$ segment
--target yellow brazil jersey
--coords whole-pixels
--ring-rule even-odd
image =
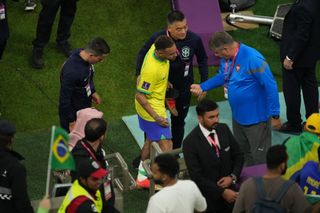
[[[152,108],[159,116],[166,117],[165,100],[165,96],[168,82],[169,68],[169,61],[160,59],[155,56],[155,48],[154,43],[145,56],[143,64],[141,70],[140,79],[137,86],[137,90],[142,93],[146,95],[148,102]],[[155,121],[143,107],[135,99],[135,107],[137,112],[139,116],[145,120],[150,121]]]

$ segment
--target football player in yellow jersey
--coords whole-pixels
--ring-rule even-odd
[[[169,60],[174,60],[177,56],[177,50],[174,41],[166,35],[160,35],[155,41],[155,42],[151,47],[145,57],[141,70],[141,74],[137,86],[137,91],[135,97],[135,106],[138,116],[140,128],[145,132],[146,140],[142,149],[137,182],[137,186],[141,188],[149,188],[150,183],[146,176],[145,172],[142,166],[142,161],[148,159],[150,154],[150,148],[151,142],[155,141],[159,143],[160,148],[164,151],[168,151],[172,149],[171,133],[166,113],[165,104],[165,94],[168,87],[169,64]]]

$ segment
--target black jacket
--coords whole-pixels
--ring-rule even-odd
[[[285,17],[283,27],[280,51],[281,63],[287,55],[294,62],[293,67],[314,67],[316,62],[320,57],[320,17],[319,13],[320,9],[320,0],[297,0],[292,6],[290,10]]]
[[[203,134],[199,126],[195,127],[185,139],[183,142],[183,153],[188,171],[191,179],[195,182],[206,199],[208,207],[207,206],[207,211],[220,212],[228,212],[225,205],[226,203],[221,196],[224,190],[216,184],[222,177],[228,176],[232,173],[239,178],[244,162],[244,155],[229,128],[226,124],[220,123],[215,129],[219,140],[220,148],[220,157],[218,158],[214,149],[209,143]]]
[[[193,68],[193,60],[195,55],[197,58],[201,80],[202,83],[207,80],[208,74],[207,55],[204,48],[201,38],[191,31],[188,31],[185,39],[181,40],[174,40],[177,48],[180,54],[176,58],[175,60],[170,62],[169,78],[169,82],[172,83],[174,88],[180,91],[180,93],[189,92],[190,86],[194,81]],[[153,34],[150,39],[146,42],[139,52],[137,57],[136,64],[136,75],[139,75],[140,73],[144,58],[146,54],[158,36],[167,34],[167,30],[163,30]],[[184,76],[186,62],[189,64],[189,71],[187,76]]]
[[[26,170],[24,166],[19,161],[24,159],[20,154],[14,151],[7,149],[0,145],[0,211],[4,213],[34,213],[33,209],[31,205],[27,191],[26,176]]]
[[[89,63],[83,60],[80,56],[80,49],[76,49],[72,54],[65,62],[61,70],[60,79],[61,86],[60,89],[59,106],[59,110],[60,116],[64,117],[69,123],[76,120],[76,112],[81,109],[91,107],[92,95],[95,91],[94,81],[93,83],[94,73],[93,66]],[[86,90],[86,85],[90,85],[91,93],[89,97]]]

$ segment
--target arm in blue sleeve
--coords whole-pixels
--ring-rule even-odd
[[[198,47],[195,51],[196,57],[197,55],[197,60],[199,68],[200,78],[202,83],[208,79],[208,61],[207,63],[208,58],[202,42],[201,38],[199,38],[197,43],[197,47]]]
[[[158,33],[154,33],[151,37],[143,46],[140,50],[137,56],[136,61],[136,76],[139,76],[141,71],[142,63],[143,65],[144,58],[146,54],[154,42],[158,35]]]
[[[218,72],[215,76],[200,84],[200,86],[203,91],[208,91],[214,88],[216,88],[222,86],[224,83],[224,75],[222,70],[221,69],[221,65],[220,68]]]
[[[255,71],[252,73],[254,76],[262,86],[264,86],[266,95],[269,113],[269,116],[275,115],[279,115],[280,111],[279,97],[278,92],[277,84],[274,78],[269,66],[265,60],[264,59],[256,58],[257,59],[251,61],[251,69],[249,69]]]

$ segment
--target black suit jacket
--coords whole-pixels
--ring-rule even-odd
[[[207,211],[227,212],[226,207],[228,206],[221,196],[224,190],[216,184],[218,180],[233,173],[239,178],[243,166],[244,160],[243,152],[241,151],[237,142],[226,124],[221,123],[217,125],[216,130],[220,145],[220,157],[218,158],[214,149],[209,143],[203,134],[199,126],[193,129],[191,133],[186,137],[183,143],[183,152],[185,160],[191,179],[195,182],[206,199],[208,207]]]
[[[282,34],[281,44],[280,48],[280,52],[281,62],[287,56],[294,61],[293,67],[314,67],[316,62],[320,57],[320,14],[320,0],[297,0],[292,6],[290,10],[285,17]]]

